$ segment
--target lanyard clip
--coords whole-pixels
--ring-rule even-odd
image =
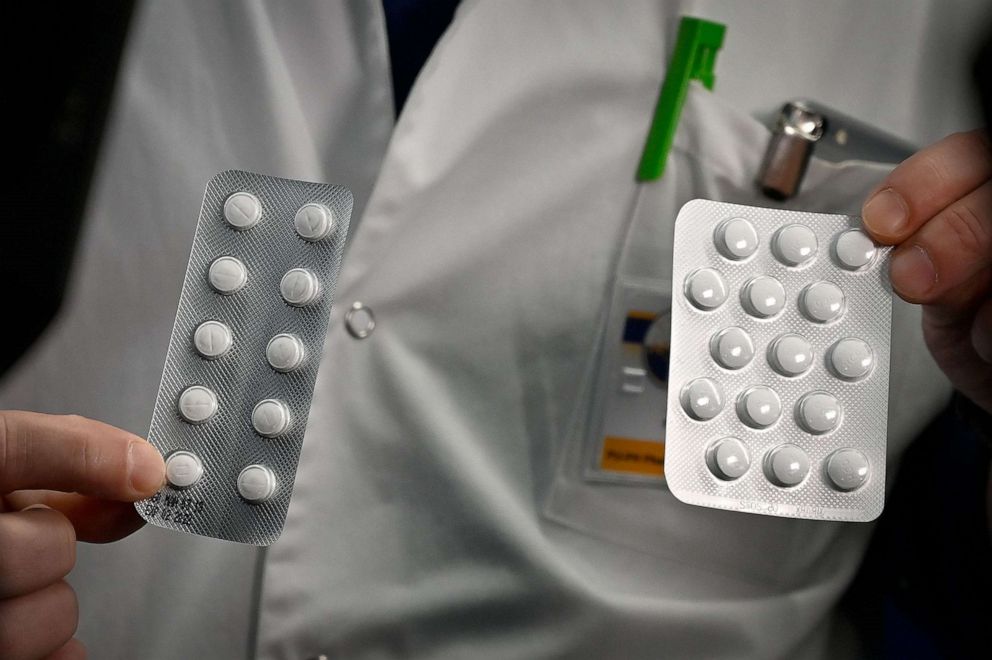
[[[660,178],[664,171],[668,154],[671,148],[690,81],[699,80],[707,89],[712,90],[715,82],[714,70],[717,54],[722,45],[726,27],[721,24],[691,17],[683,17],[680,22],[676,47],[663,83],[652,123],[637,172],[637,180],[650,181]]]

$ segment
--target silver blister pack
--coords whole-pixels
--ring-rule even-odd
[[[148,437],[166,458],[167,485],[156,495],[135,505],[140,515],[152,525],[254,545],[269,545],[280,536],[289,505],[353,205],[353,196],[345,187],[277,178],[241,171],[225,171],[207,183]]]
[[[869,521],[880,515],[884,502],[888,383],[892,301],[887,268],[890,248],[878,246],[862,231],[858,217],[767,209],[694,199],[681,208],[675,224],[670,362],[665,471],[671,492],[685,503],[775,516],[844,521]]]

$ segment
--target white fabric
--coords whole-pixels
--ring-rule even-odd
[[[600,314],[637,191],[633,177],[680,15],[692,14],[728,23],[715,98],[695,90],[679,131],[684,150],[666,175],[684,193],[748,196],[761,128],[748,115],[772,110],[786,98],[804,94],[921,143],[968,124],[963,76],[934,74],[965,69],[967,38],[946,38],[949,30],[980,25],[978,3],[938,12],[937,2],[741,3],[465,2],[421,74],[394,131],[382,18],[377,3],[198,3],[191,0],[143,6],[132,35],[66,308],[60,318],[0,390],[0,406],[88,414],[142,434],[147,429],[204,182],[217,171],[233,167],[352,186],[361,216],[346,258],[285,537],[269,550],[257,585],[254,549],[149,529],[110,547],[83,547],[72,581],[80,593],[82,636],[95,657],[240,658],[249,652],[256,627],[258,657],[534,657],[813,656],[823,653],[830,630],[829,608],[853,572],[871,528],[722,515],[727,546],[754,535],[755,525],[785,532],[762,542],[782,558],[785,580],[764,581],[747,551],[736,568],[684,546],[677,555],[647,552],[566,516],[553,523],[540,515],[546,496],[557,491],[554,443],[564,440],[594,348]],[[893,395],[916,415],[892,420],[892,448],[902,448],[947,395],[920,343],[914,313],[908,306],[896,322],[913,371],[895,373]],[[811,189],[835,191],[842,211],[855,208],[867,178],[840,185],[851,172],[878,177],[879,169],[853,167],[809,179]],[[339,312],[358,299],[375,311],[376,330],[361,342],[345,333]],[[681,507],[689,538],[712,537],[714,511]],[[660,223],[671,222],[676,197],[648,191]]]

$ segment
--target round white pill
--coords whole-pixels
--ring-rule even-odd
[[[334,227],[334,219],[331,210],[322,204],[314,203],[308,203],[301,207],[297,212],[294,219],[294,225],[298,235],[309,241],[318,241],[329,235]]]
[[[194,424],[202,423],[208,420],[218,411],[218,400],[214,392],[205,386],[195,385],[187,388],[179,395],[178,408],[180,414],[185,421]]]
[[[758,249],[758,235],[752,224],[743,218],[732,218],[721,223],[715,231],[714,240],[717,249],[726,257],[733,260],[742,260],[748,258]]]
[[[721,412],[723,405],[723,395],[719,385],[709,378],[697,378],[683,387],[680,398],[683,408],[690,417],[700,421],[705,421],[711,419]]]
[[[208,270],[208,282],[215,291],[224,295],[230,295],[237,292],[246,284],[248,276],[247,270],[243,262],[236,258],[229,256],[222,256],[212,262]]]
[[[696,307],[703,310],[710,310],[719,307],[727,298],[727,287],[723,278],[717,271],[709,268],[703,268],[690,273],[687,277],[685,283],[685,294],[691,303]]]
[[[710,343],[711,354],[716,362],[727,369],[739,369],[749,364],[754,354],[753,342],[747,332],[738,327],[731,327],[723,330],[714,335]]]
[[[826,472],[828,479],[835,488],[842,491],[850,491],[861,487],[867,480],[870,474],[870,468],[867,458],[860,452],[854,449],[846,448],[838,450],[831,454],[826,463]]]
[[[251,418],[254,429],[261,435],[265,437],[275,437],[281,435],[290,427],[290,411],[284,402],[274,399],[266,399],[261,401],[254,407]]]
[[[305,357],[305,348],[301,340],[295,335],[285,333],[274,336],[268,343],[266,349],[266,357],[268,362],[273,369],[279,372],[285,373],[293,371],[300,367]]]
[[[166,477],[169,484],[176,488],[184,488],[194,485],[201,477],[203,473],[203,467],[199,457],[187,451],[177,451],[172,453],[165,459]]]
[[[750,457],[745,447],[737,438],[727,437],[716,441],[708,448],[706,459],[708,467],[717,478],[728,481],[737,479],[746,473],[750,465]]]
[[[808,339],[796,334],[785,334],[775,339],[769,347],[768,355],[769,363],[775,371],[784,376],[791,377],[803,374],[811,367],[813,362],[812,347]]]
[[[852,381],[859,380],[868,375],[872,368],[874,359],[873,353],[869,345],[862,340],[855,338],[845,338],[834,344],[829,353],[828,364],[835,375],[842,379]]]
[[[772,449],[767,455],[764,465],[766,477],[776,485],[787,487],[798,485],[806,478],[810,466],[809,459],[805,452],[795,445],[785,444]]]
[[[209,359],[215,359],[221,357],[229,351],[233,343],[233,336],[229,327],[224,323],[217,321],[205,321],[196,328],[193,339],[196,351],[203,357]]]
[[[316,275],[307,269],[295,268],[287,272],[283,277],[280,283],[280,291],[282,296],[287,303],[294,306],[306,306],[316,301],[320,294],[320,286]]]
[[[859,229],[850,229],[839,234],[834,243],[834,254],[837,260],[842,267],[849,270],[860,270],[868,267],[874,260],[877,250],[876,246],[869,236]]]
[[[261,503],[271,498],[276,488],[276,477],[269,468],[258,464],[245,467],[240,473],[237,479],[237,489],[242,498],[251,503]]]
[[[741,302],[746,311],[753,316],[760,318],[768,318],[776,315],[785,307],[786,293],[782,284],[774,278],[767,276],[759,276],[750,280],[745,286],[741,293]]]
[[[809,261],[815,256],[817,249],[817,241],[815,233],[806,225],[792,224],[778,230],[772,239],[772,249],[779,261],[789,266],[799,266]]]
[[[800,297],[800,310],[810,320],[817,323],[827,323],[840,317],[845,312],[845,297],[843,291],[836,285],[830,282],[820,281],[809,285],[803,291]]]
[[[842,409],[838,400],[831,394],[824,392],[812,392],[803,396],[797,405],[797,419],[801,427],[813,434],[821,434],[829,432],[836,428],[841,419]]]
[[[739,396],[737,403],[737,412],[742,422],[753,428],[765,428],[775,423],[781,415],[781,403],[777,394],[770,388],[763,386],[755,386],[748,389]]]
[[[248,192],[237,192],[228,197],[224,204],[224,218],[234,228],[240,230],[246,230],[256,225],[261,217],[262,207],[257,197]]]

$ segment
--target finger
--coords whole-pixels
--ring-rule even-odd
[[[865,227],[877,241],[887,244],[896,244],[905,240],[936,214],[992,178],[992,148],[986,131],[977,130],[972,132],[954,134],[916,153],[893,170],[864,205],[862,212]]]
[[[86,648],[80,640],[73,638],[62,647],[50,655],[46,660],[86,660],[87,656]]]
[[[929,350],[941,368],[958,390],[976,402],[992,401],[992,368],[981,368],[982,357],[972,341],[974,325],[978,320],[973,300],[987,300],[992,283],[992,271],[986,270],[947,294],[940,305],[927,305],[923,307],[922,322],[923,335]]]
[[[125,501],[135,501],[152,495],[164,482],[164,462],[158,451],[146,441],[130,433],[106,424],[77,416],[58,416],[16,411],[0,412],[0,492],[36,488],[57,490]]]
[[[0,601],[0,646],[5,660],[33,659],[43,657],[59,649],[69,641],[76,629],[78,620],[78,605],[75,594],[66,581],[60,581],[32,593]]]
[[[121,539],[143,526],[144,521],[137,513],[133,505],[129,503],[88,497],[77,494],[62,493],[54,491],[26,490],[12,492],[4,497],[11,509],[23,509],[31,505],[42,504],[63,514],[75,529],[77,540],[93,543],[106,543]]]
[[[75,562],[75,532],[67,518],[57,511],[40,508],[3,514],[0,518],[0,599],[31,593],[61,579],[70,572]]]
[[[972,325],[971,334],[971,341],[977,355],[986,363],[992,364],[992,297],[981,306],[976,314]]]
[[[987,182],[940,212],[896,248],[891,259],[890,277],[893,288],[906,300],[913,303],[938,304],[961,297],[954,290],[989,269],[992,263],[992,182]]]
[[[967,342],[967,327],[973,319],[976,307],[983,300],[987,298],[992,288],[992,270],[986,269],[977,273],[971,278],[944,293],[938,302],[928,304],[923,307],[923,318],[925,323],[935,327],[955,326],[955,331],[963,334],[959,339]]]

